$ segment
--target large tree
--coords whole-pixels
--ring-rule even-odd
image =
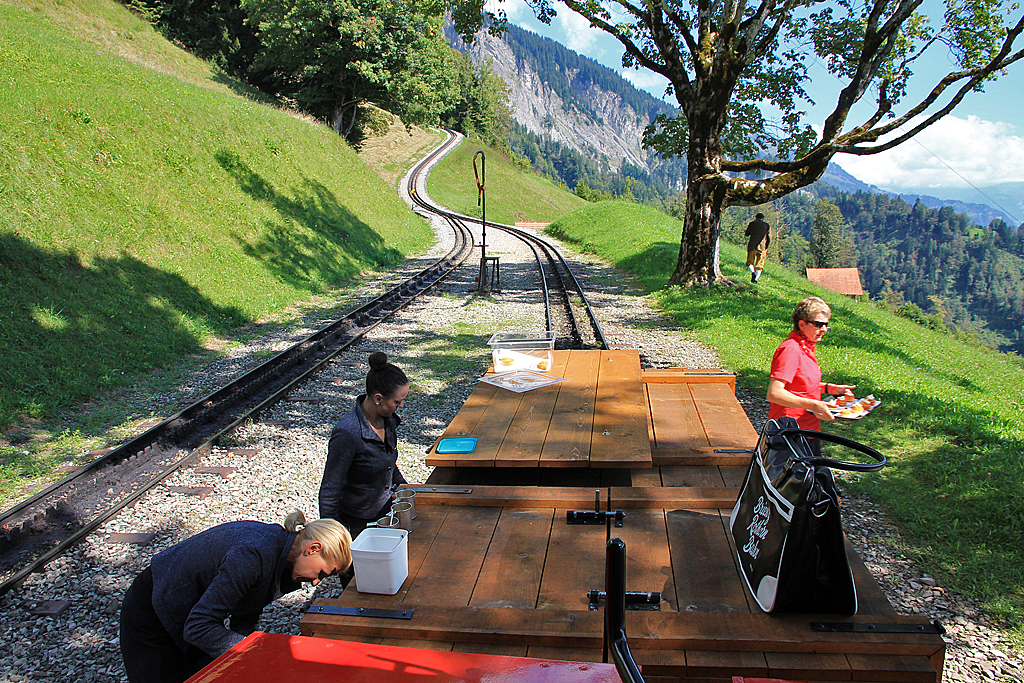
[[[457,96],[457,58],[445,39],[437,6],[411,0],[240,0],[263,45],[255,64],[275,80],[276,94],[294,99],[299,108],[330,121],[336,131],[349,136],[357,120],[360,105],[371,102],[399,115],[409,123],[436,124],[440,113],[453,106],[451,100]]]
[[[818,180],[835,154],[875,154],[902,144],[953,110],[963,98],[1021,58],[1022,51],[1012,51],[1024,21],[1014,0],[945,0],[945,10],[935,25],[919,11],[924,0],[766,0],[749,4],[743,0],[528,0],[540,20],[549,20],[558,1],[589,20],[592,25],[612,35],[625,47],[624,66],[645,68],[666,77],[681,110],[676,118],[661,117],[648,131],[647,143],[664,155],[685,155],[687,163],[686,211],[678,259],[671,281],[682,285],[723,281],[717,257],[721,213],[727,206],[764,204]],[[807,63],[815,58],[824,63],[839,85],[834,107],[816,132],[805,120]],[[953,68],[918,99],[907,96],[917,64],[942,50],[947,52]],[[465,36],[477,28],[470,19],[479,17],[483,0],[454,0],[456,23]],[[499,12],[495,26],[500,29],[504,16]]]

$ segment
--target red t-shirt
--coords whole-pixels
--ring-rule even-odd
[[[787,339],[776,349],[771,363],[770,378],[782,381],[785,389],[797,396],[817,400],[821,400],[821,371],[814,355],[816,345],[797,331],[793,331]],[[820,430],[820,420],[806,409],[786,407],[770,402],[769,419],[788,415],[794,417],[802,428]]]

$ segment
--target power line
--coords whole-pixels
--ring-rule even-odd
[[[1007,216],[1018,225],[1022,222],[1006,209],[993,198],[987,194],[971,182],[942,158],[926,147],[919,141],[915,135],[911,139],[972,188],[984,197]],[[818,66],[840,83],[844,83],[836,75],[827,69],[814,54],[813,63]]]

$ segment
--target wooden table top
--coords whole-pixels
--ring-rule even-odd
[[[481,381],[441,437],[477,437],[476,450],[466,454],[438,454],[436,441],[427,454],[426,465],[438,467],[548,467],[649,468],[654,464],[740,464],[750,456],[714,457],[715,448],[752,448],[758,437],[735,397],[735,375],[717,370],[693,370],[687,369],[641,370],[638,350],[555,350],[551,373],[565,381],[519,394]]]
[[[317,600],[302,620],[302,634],[440,649],[483,651],[581,661],[600,661],[603,611],[589,611],[588,590],[604,590],[606,526],[567,525],[566,510],[594,510],[594,489],[478,486],[467,492],[417,493],[418,520],[409,538],[409,577],[395,596],[358,593],[353,585],[337,600]],[[681,487],[615,487],[601,490],[602,508],[624,509],[625,523],[610,534],[626,541],[627,591],[661,592],[661,612],[627,612],[627,632],[634,657],[647,671],[680,676],[702,671],[816,680],[827,669],[831,680],[936,681],[945,648],[940,635],[916,633],[823,633],[812,631],[809,621],[860,621],[911,624],[928,623],[922,618],[897,615],[855,553],[851,554],[861,611],[854,617],[764,614],[757,608],[738,571],[728,526],[731,503],[720,499],[718,490]],[[415,610],[411,620],[316,614],[319,605]]]

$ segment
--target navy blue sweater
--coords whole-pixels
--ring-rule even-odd
[[[184,652],[189,644],[195,645],[214,658],[221,655],[254,630],[264,607],[284,593],[298,589],[301,584],[293,581],[286,561],[297,534],[285,530],[281,525],[250,521],[238,521],[220,525],[202,532],[157,554],[151,564],[153,576],[153,607],[162,624]],[[232,618],[230,631],[223,622],[227,617]]]
[[[340,512],[356,518],[371,520],[388,502],[392,487],[407,482],[397,466],[397,428],[401,421],[397,413],[385,419],[385,441],[372,429],[362,409],[363,394],[356,399],[356,406],[337,423],[330,436],[327,459],[319,494],[319,517],[337,519]]]

